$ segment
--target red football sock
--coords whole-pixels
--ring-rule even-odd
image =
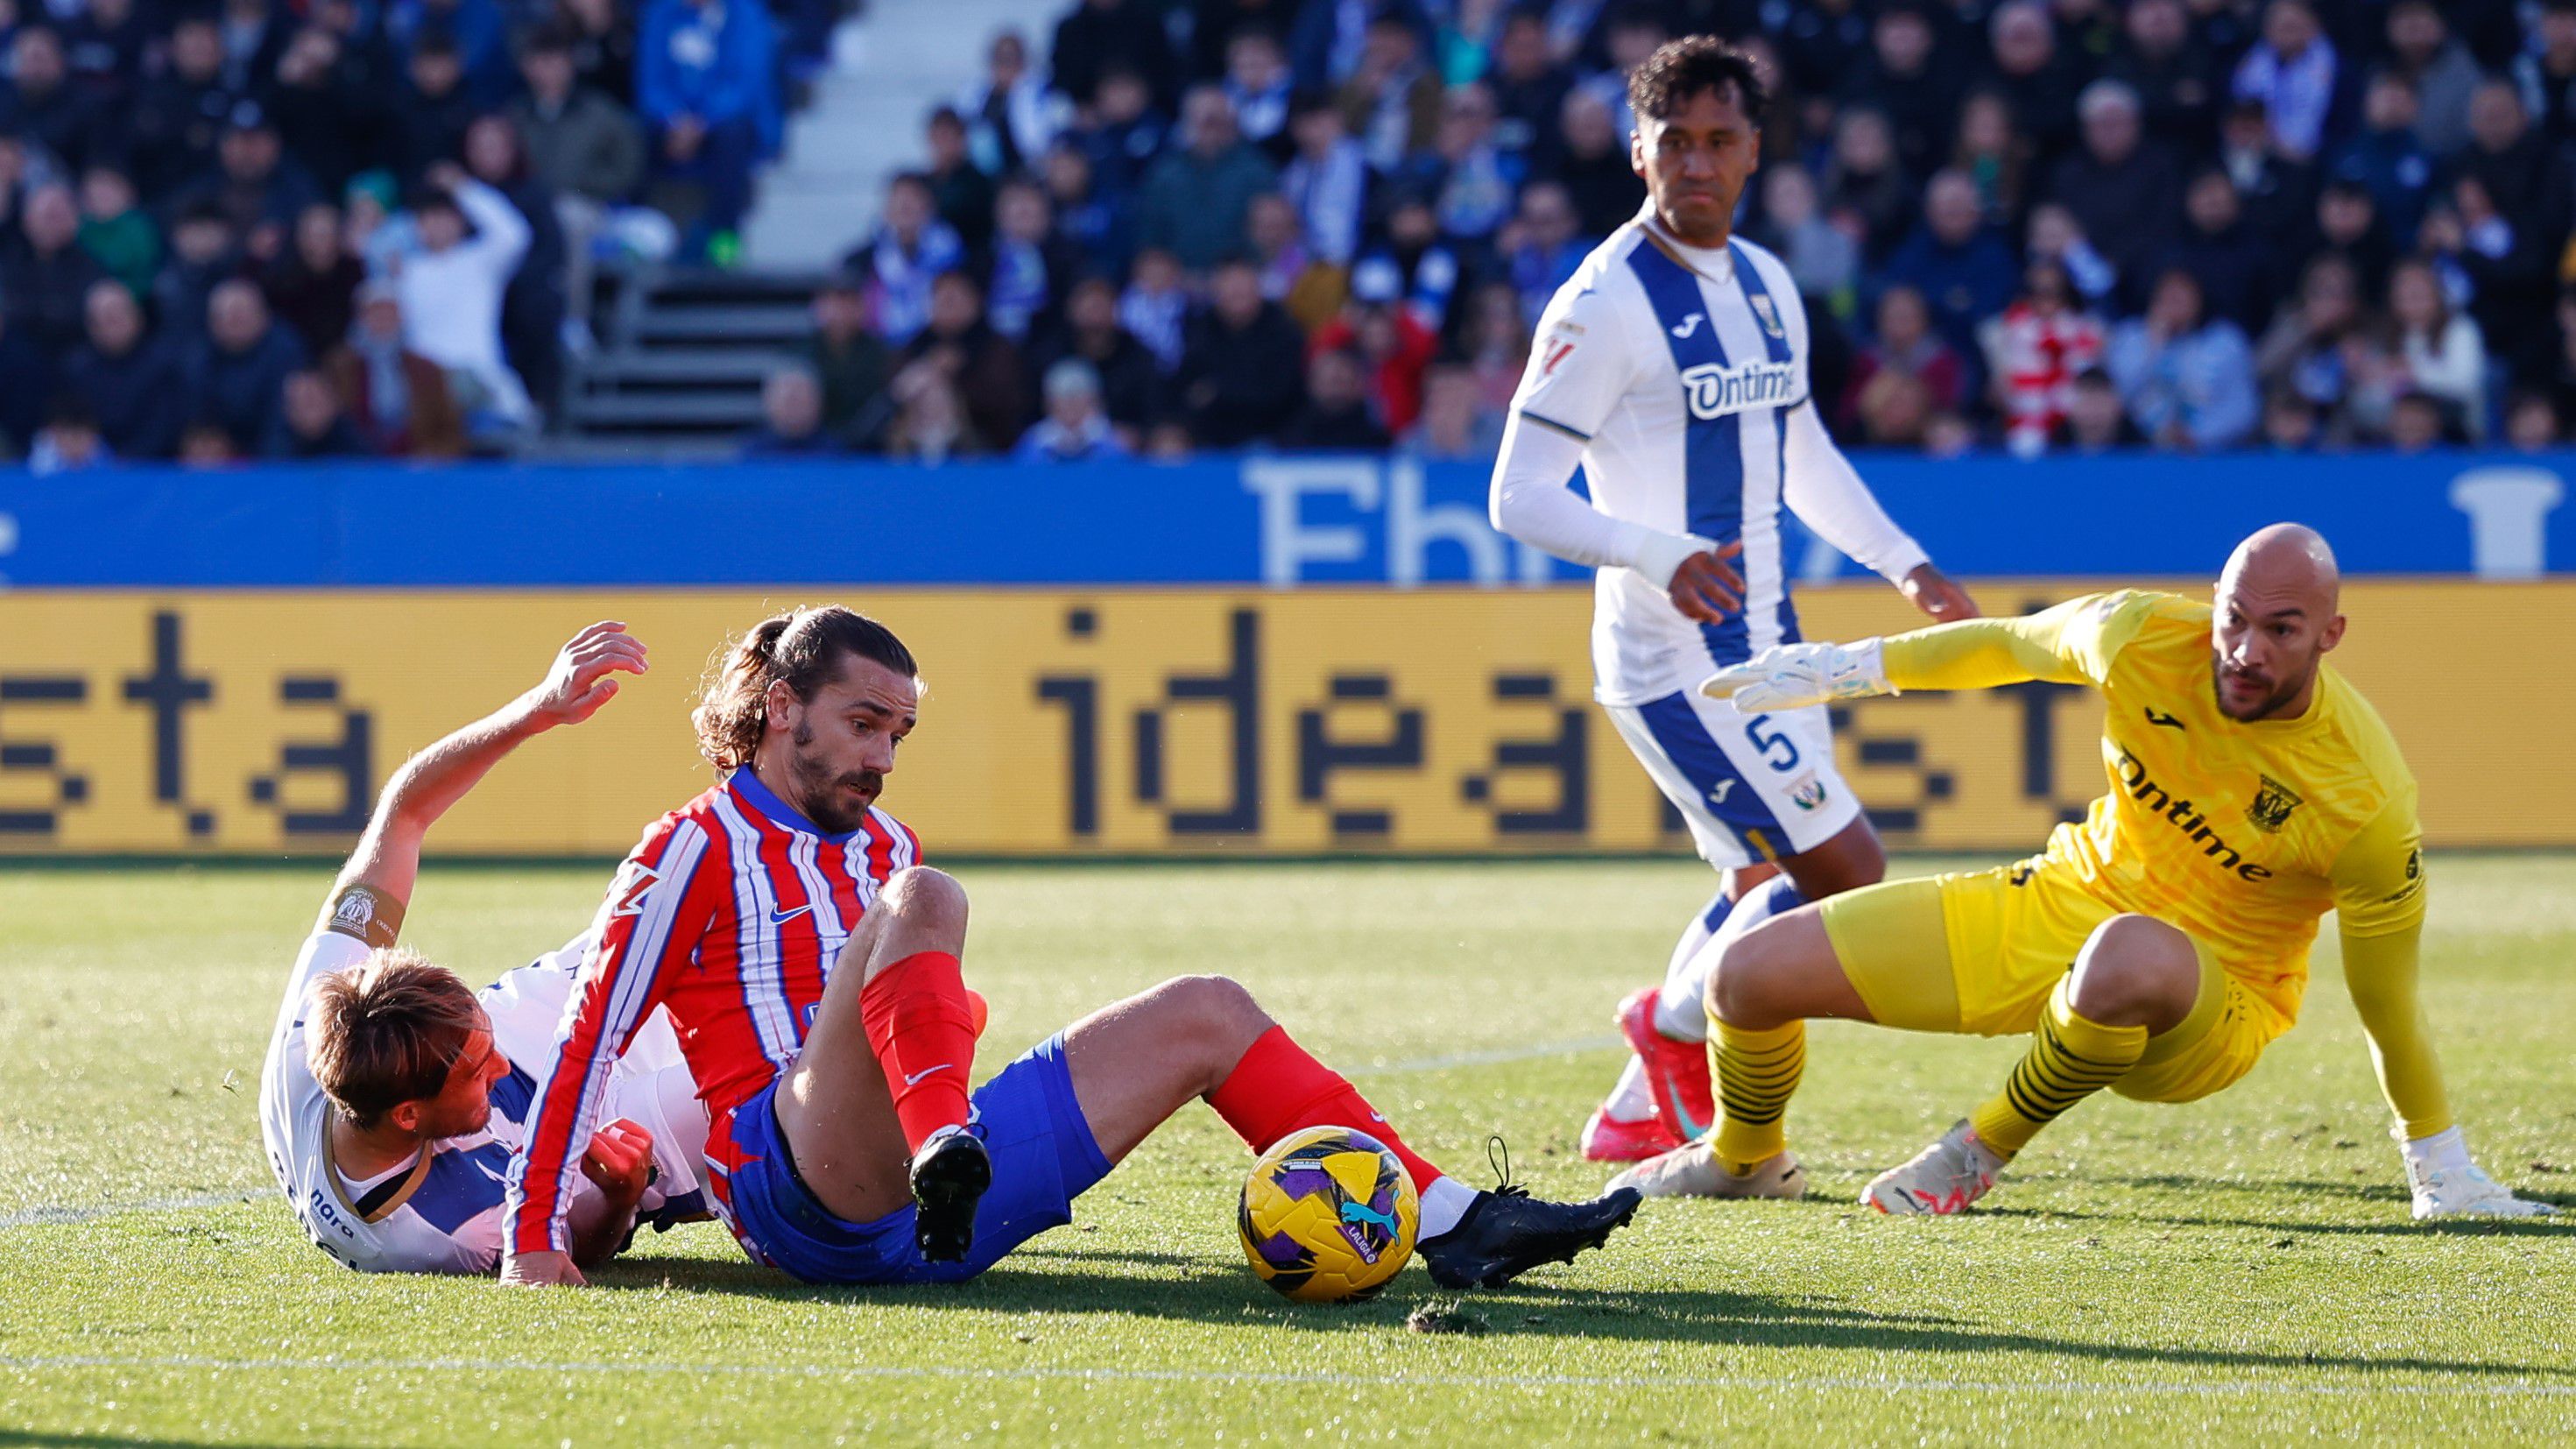
[[[1343,1077],[1327,1068],[1294,1042],[1283,1027],[1273,1026],[1248,1048],[1226,1079],[1205,1100],[1257,1153],[1302,1128],[1326,1125],[1348,1127],[1376,1138],[1398,1157],[1421,1192],[1444,1175],[1441,1170],[1405,1145],[1392,1127]]]
[[[887,1079],[895,1110],[909,1145],[916,1150],[937,1130],[969,1120],[968,1085],[977,1034],[968,991],[963,985],[958,957],[942,952],[920,952],[892,963],[864,985],[859,999],[864,1029]]]

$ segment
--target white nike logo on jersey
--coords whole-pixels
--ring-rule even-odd
[[[943,1063],[916,1073],[907,1074],[904,1080],[907,1086],[913,1085],[929,1076],[951,1068],[953,1064]]]
[[[1707,793],[1712,804],[1723,805],[1738,781],[1730,779],[1720,781],[1714,784]]]
[[[771,924],[781,924],[813,911],[813,906],[809,904],[790,910],[783,911],[773,908],[770,914]]]
[[[1686,339],[1693,335],[1704,318],[1704,313],[1695,312],[1688,315],[1682,323],[1670,329],[1671,335],[1678,339]]]

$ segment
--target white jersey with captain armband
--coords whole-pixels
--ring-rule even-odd
[[[333,1162],[328,1129],[337,1109],[322,1091],[307,1062],[304,1022],[312,984],[321,976],[357,966],[371,953],[367,942],[326,925],[304,942],[285,993],[261,1077],[261,1131],[274,1172],[300,1223],[319,1247],[348,1267],[368,1271],[487,1274],[496,1270],[502,1248],[504,1183],[541,1084],[523,1063],[544,1067],[588,939],[587,935],[488,986],[478,995],[491,1021],[495,1047],[512,1066],[490,1089],[492,1115],[484,1131],[433,1142],[407,1165],[379,1178],[352,1181]],[[610,1085],[606,1118],[632,1118],[654,1137],[652,1180],[639,1206],[636,1222],[659,1229],[708,1216],[703,1190],[707,1120],[666,1015],[655,1017],[638,1033]],[[595,1198],[597,1190],[584,1178],[576,1193]]]
[[[1711,251],[1684,246],[1653,220],[1650,207],[1596,249],[1544,309],[1509,428],[1545,430],[1579,444],[1595,520],[1581,520],[1566,477],[1513,476],[1514,437],[1507,436],[1496,482],[1496,518],[1506,531],[1576,561],[1598,564],[1594,645],[1597,696],[1607,705],[1637,705],[1678,692],[1764,648],[1799,638],[1780,530],[1783,503],[1830,543],[1893,581],[1927,560],[1924,551],[1889,520],[1826,434],[1809,393],[1807,318],[1791,277],[1775,256],[1740,240]],[[1744,607],[1722,624],[1704,625],[1682,616],[1659,583],[1632,567],[1642,535],[1686,535],[1743,546],[1735,565],[1746,581]]]

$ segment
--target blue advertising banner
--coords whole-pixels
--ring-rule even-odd
[[[1485,467],[1405,458],[1246,456],[1170,464],[902,466],[870,462],[640,466],[282,467],[199,473],[139,469],[50,477],[0,473],[0,584],[16,588],[437,588],[852,584],[904,585],[1535,585],[1583,574],[1496,535],[1484,521]],[[2322,528],[2352,574],[2524,577],[2576,572],[2576,528],[2560,518],[2576,453],[2318,457],[2133,455],[2032,460],[1860,457],[1860,466],[1893,516],[1961,577],[2204,575],[2252,527],[2290,517]],[[1839,554],[1798,535],[1790,557],[1810,583],[1856,572]]]

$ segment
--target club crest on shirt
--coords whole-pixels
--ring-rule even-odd
[[[1821,806],[1827,798],[1826,786],[1812,773],[1799,778],[1792,786],[1789,793],[1792,803],[1802,810],[1812,812]]]
[[[2247,818],[2259,829],[2267,833],[2278,833],[2294,811],[2304,799],[2284,784],[2267,775],[2261,775],[2259,791],[2247,808]]]
[[[1785,332],[1773,301],[1767,294],[1756,293],[1749,296],[1748,300],[1764,332],[1774,339],[1785,339]]]

